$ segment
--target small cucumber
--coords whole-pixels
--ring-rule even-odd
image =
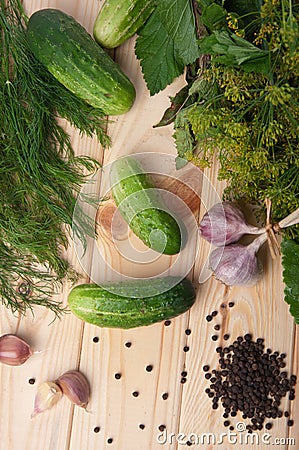
[[[100,286],[96,284],[82,284],[75,287],[70,291],[68,298],[68,304],[71,311],[79,318],[84,321],[101,327],[118,328],[126,329],[148,325],[175,317],[187,311],[193,304],[195,300],[195,290],[191,282],[187,278],[182,279],[178,277],[167,277],[154,279],[126,281],[118,282],[108,282],[104,283]]]
[[[105,115],[117,115],[125,113],[131,108],[135,99],[135,89],[132,83],[105,51],[99,46],[82,26],[72,17],[59,10],[50,8],[37,11],[30,17],[27,28],[27,37],[33,53],[38,60],[42,63],[57,80],[73,93],[94,107],[101,109]]]
[[[114,48],[118,46],[134,35],[139,28],[144,24],[154,9],[154,4],[153,0],[106,0],[99,13],[94,24],[94,29],[93,31],[94,37],[99,44],[106,48]]]
[[[121,214],[132,230],[147,246],[158,252],[170,255],[174,255],[180,251],[182,243],[180,227],[174,217],[168,212],[166,207],[161,201],[158,188],[156,189],[148,174],[144,173],[136,159],[130,156],[121,158],[115,161],[112,165],[110,173],[112,195]]]

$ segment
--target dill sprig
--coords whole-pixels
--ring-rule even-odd
[[[299,207],[299,152],[298,131],[299,109],[299,6],[297,2],[265,0],[260,5],[259,20],[255,20],[256,31],[249,45],[268,50],[268,71],[262,70],[255,58],[253,65],[249,54],[244,53],[245,43],[238,48],[236,44],[218,57],[217,51],[223,51],[223,47],[215,46],[211,39],[211,60],[209,67],[200,73],[188,92],[197,93],[197,98],[193,103],[182,109],[175,119],[175,136],[179,155],[202,167],[210,165],[214,154],[220,162],[219,177],[228,183],[223,197],[263,205],[266,197],[272,200],[272,220],[277,221],[285,217]],[[236,24],[231,31],[231,16],[228,14],[228,25],[224,25],[224,35],[235,32],[237,36],[242,34],[238,26],[243,21],[236,18]],[[287,232],[288,236],[299,237],[299,227],[291,227]],[[241,42],[243,38],[239,37],[235,43]]]
[[[0,62],[1,66],[0,77],[0,189],[1,193],[0,212],[0,296],[3,303],[14,311],[24,312],[35,304],[43,305],[51,309],[57,314],[64,308],[52,298],[64,276],[73,277],[74,272],[62,255],[62,249],[67,247],[69,238],[75,231],[83,240],[86,233],[93,233],[93,225],[84,214],[77,214],[78,221],[73,224],[73,215],[77,194],[86,178],[100,166],[95,159],[75,155],[69,136],[59,124],[58,117],[63,117],[85,134],[89,136],[96,134],[101,144],[107,146],[110,142],[105,130],[106,119],[101,110],[96,109],[79,99],[62,85],[36,60],[31,52],[26,39],[26,24],[28,20],[24,12],[20,0],[0,0]],[[30,286],[30,295],[24,295],[17,290],[22,280]]]

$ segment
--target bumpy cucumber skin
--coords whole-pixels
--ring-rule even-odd
[[[161,321],[170,319],[184,313],[194,304],[195,298],[195,290],[191,282],[187,278],[182,279],[174,277],[167,277],[163,278],[150,280],[139,280],[110,283],[106,282],[99,286],[95,284],[82,284],[73,288],[69,294],[68,299],[68,304],[70,309],[79,319],[97,326],[101,327],[126,329],[150,325]],[[152,293],[152,284],[159,294],[147,296]],[[164,291],[168,286],[171,289]]]
[[[179,252],[182,244],[181,231],[177,222],[173,216],[166,211],[160,200],[158,190],[154,186],[148,175],[142,171],[142,169],[138,162],[132,157],[127,157],[116,160],[112,165],[110,174],[112,195],[121,214],[135,234],[149,247],[161,253],[169,255],[173,255]]]
[[[120,68],[109,56],[93,39],[83,27],[72,17],[59,10],[50,8],[37,11],[30,17],[27,28],[27,38],[34,55],[49,71],[54,77],[73,93],[94,107],[100,109],[107,115],[117,115],[125,113],[131,108],[134,102],[136,93],[133,85],[126,75],[122,72]]]
[[[94,37],[99,44],[106,48],[114,48],[120,45],[136,33],[139,28],[144,24],[154,9],[154,4],[153,0],[106,0],[97,17],[95,22],[93,31]]]

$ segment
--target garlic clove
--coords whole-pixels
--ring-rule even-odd
[[[248,224],[243,213],[239,207],[231,202],[222,202],[214,205],[203,217],[199,226],[199,230],[202,237],[214,245],[219,247],[236,242],[245,234],[261,234],[265,232],[265,228],[259,228]]]
[[[215,278],[228,286],[251,286],[256,284],[262,274],[263,270],[262,266],[259,261],[256,254],[260,247],[267,239],[266,233],[256,238],[250,245],[233,244],[226,246],[223,248],[216,248],[211,252],[209,260],[210,268],[213,270]]]
[[[37,395],[36,393],[34,404],[34,410],[30,418],[32,418],[41,413],[53,407],[62,397],[62,391],[60,387],[54,382],[44,382],[38,386]]]
[[[26,362],[27,360],[32,354],[30,347],[24,340],[13,334],[5,334],[0,337],[0,362],[7,365],[14,366],[19,366]]]
[[[70,401],[76,405],[86,409],[90,396],[90,387],[88,382],[85,376],[80,372],[76,370],[71,370],[66,372],[57,379],[56,382],[60,387],[64,395],[66,395]]]

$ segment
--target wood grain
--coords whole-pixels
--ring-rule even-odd
[[[261,254],[266,274],[254,288],[233,288],[227,293],[222,285],[211,277],[207,262],[211,248],[194,231],[193,235],[178,258],[165,256],[141,264],[128,254],[121,254],[127,249],[102,236],[89,242],[87,257],[83,261],[76,243],[72,241],[65,255],[82,275],[80,281],[116,279],[122,273],[130,277],[143,277],[185,271],[193,280],[197,288],[196,302],[189,312],[172,320],[168,327],[163,323],[132,330],[102,329],[82,322],[69,313],[52,323],[53,314],[41,308],[21,319],[18,334],[29,342],[36,352],[22,367],[0,366],[1,388],[0,416],[1,430],[0,450],[95,450],[113,448],[120,450],[134,450],[183,449],[187,446],[177,442],[178,433],[201,435],[205,433],[213,433],[218,436],[225,431],[221,410],[214,411],[204,391],[208,386],[201,367],[207,363],[214,368],[217,364],[216,346],[223,342],[223,333],[228,332],[232,339],[249,331],[256,337],[264,337],[267,346],[287,354],[288,370],[298,374],[298,334],[284,302],[280,259],[272,261],[267,251]],[[71,135],[76,153],[90,155],[103,163],[103,170],[97,175],[96,183],[84,186],[100,196],[109,192],[109,168],[112,161],[124,155],[152,153],[155,170],[169,160],[173,163],[176,152],[172,136],[173,127],[153,128],[169,105],[169,97],[175,94],[184,84],[183,76],[162,92],[150,98],[139,64],[134,55],[135,38],[132,38],[115,51],[115,59],[135,85],[137,94],[135,105],[127,114],[109,119],[108,132],[112,140],[112,148],[103,151],[96,139],[83,137],[65,122],[65,128]],[[91,400],[86,411],[74,406],[65,397],[50,411],[30,420],[37,384],[47,380],[53,380],[67,370],[79,368],[87,377],[91,386]],[[200,196],[200,201],[191,222],[200,219],[206,210],[220,200],[224,185],[217,180],[217,162],[204,172],[183,170],[180,175]],[[42,0],[25,0],[24,5],[28,14],[45,7],[56,7],[72,15],[91,33],[94,21],[104,1]],[[273,439],[291,437],[299,442],[298,428],[299,413],[298,402],[292,402],[291,413],[296,425],[291,429],[287,428],[284,420],[277,421],[271,432]],[[15,331],[19,320],[1,306],[0,329],[2,334]],[[268,449],[269,445],[234,445],[224,442],[218,445],[202,444],[201,449]],[[141,253],[146,250],[143,244],[131,234],[130,245]],[[211,340],[214,323],[222,324],[218,343]],[[66,283],[59,297],[66,305],[70,284]],[[220,311],[211,324],[205,320],[206,315],[215,310]],[[282,444],[274,447],[292,450],[296,445]],[[89,214],[94,218],[97,210],[89,209]],[[187,372],[185,384],[181,382],[183,372]],[[234,308],[227,308],[229,300],[235,303]],[[28,384],[31,378],[35,378],[35,384]],[[190,336],[184,332],[187,328],[191,330]],[[121,374],[120,380],[114,377],[116,373]],[[163,424],[167,431],[161,432]]]

